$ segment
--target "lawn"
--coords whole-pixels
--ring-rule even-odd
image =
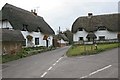
[[[112,43],[108,44],[98,44],[97,46],[97,50],[96,47],[93,45],[75,45],[71,46],[71,48],[67,51],[66,55],[70,57],[73,56],[87,55],[91,55],[99,53],[103,51],[108,50],[113,48],[117,48],[118,47],[118,43]]]
[[[44,47],[33,47],[31,48],[24,48],[19,52],[15,53],[17,54],[12,54],[2,55],[2,59],[0,55],[0,60],[2,60],[2,64],[3,63],[15,60],[26,57],[37,54],[48,51],[56,49],[53,47],[48,47],[50,48]]]

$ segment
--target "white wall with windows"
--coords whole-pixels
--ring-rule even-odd
[[[113,39],[117,39],[117,32],[112,32],[107,30],[107,29],[105,30],[99,30],[95,32],[94,32],[97,37],[97,40],[101,39],[99,38],[102,37],[104,36],[106,40]]]
[[[105,38],[105,40],[116,39],[117,39],[118,32],[115,32],[109,31],[106,29],[99,29],[95,32],[93,33],[98,37],[94,40],[99,40]],[[84,29],[82,31],[81,29],[79,30],[75,33],[74,33],[73,37],[73,41],[76,42],[80,40],[81,38],[82,40],[82,36],[84,41],[85,41],[89,40],[85,37],[88,35],[88,31],[87,33]]]
[[[47,42],[46,44],[46,40],[43,40],[44,36],[45,35],[40,32],[31,32],[25,31],[21,31],[21,32],[26,40],[26,46],[29,47],[29,45],[27,37],[29,35],[33,37],[32,42],[31,40],[32,44],[31,46],[35,46],[33,47],[40,46],[46,46]],[[52,41],[53,37],[51,36],[49,36],[48,39],[48,46],[51,46],[52,45]]]
[[[84,30],[80,30],[79,32],[79,30],[75,33],[74,33],[73,37],[73,41],[76,41],[74,42],[79,41],[80,37],[83,37],[83,41],[84,39],[86,42],[87,38],[86,37],[88,33],[83,29]]]

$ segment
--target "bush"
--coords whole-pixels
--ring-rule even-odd
[[[54,50],[55,48],[51,46],[51,47],[48,48],[43,46],[39,46],[41,47],[32,47],[24,48],[19,52],[16,53],[15,51],[15,55],[7,54],[2,56],[2,63],[4,63],[10,61],[16,60],[22,58],[33,55],[38,54],[42,52],[51,51],[49,50]]]

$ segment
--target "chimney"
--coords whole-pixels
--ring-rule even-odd
[[[36,9],[32,10],[31,9],[31,13],[37,16]]]
[[[36,15],[37,17],[36,9],[34,9],[34,15]]]
[[[88,18],[90,18],[94,15],[92,13],[88,13]]]
[[[33,13],[33,10],[30,11]]]

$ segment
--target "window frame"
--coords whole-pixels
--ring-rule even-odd
[[[39,45],[40,44],[39,39],[39,37],[36,37],[35,40],[35,45]]]
[[[108,29],[104,26],[100,26],[98,29],[98,31],[104,31]]]
[[[83,28],[79,28],[78,32],[79,31],[83,31]]]
[[[79,41],[83,41],[84,39],[83,38],[85,37],[79,37]]]
[[[105,36],[99,36],[99,40],[101,41],[105,40]],[[104,38],[103,39],[103,37],[104,37]]]

